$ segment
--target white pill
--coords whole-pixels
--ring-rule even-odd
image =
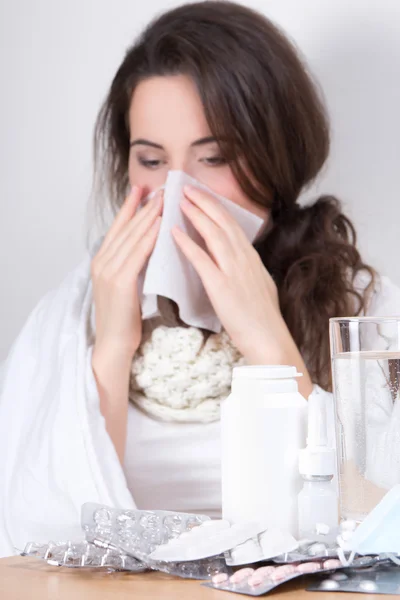
[[[364,580],[359,583],[359,589],[364,592],[377,592],[379,589],[376,583],[372,581],[368,580]]]
[[[335,590],[340,588],[340,584],[336,581],[328,579],[325,580],[320,583],[320,589],[329,590]]]
[[[319,535],[326,535],[330,532],[330,528],[327,524],[323,523],[317,523],[316,526],[316,533]]]

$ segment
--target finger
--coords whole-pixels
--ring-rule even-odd
[[[163,192],[159,191],[143,208],[139,209],[135,215],[125,226],[109,246],[107,259],[117,256],[126,243],[131,241],[135,243],[137,239],[143,235],[154,222],[157,217],[161,214],[163,206]]]
[[[181,203],[181,208],[185,215],[200,234],[204,240],[211,255],[216,263],[223,272],[228,273],[232,271],[234,251],[232,244],[224,230],[217,225],[201,210],[197,206],[185,199]]]
[[[158,216],[155,221],[149,229],[137,243],[133,252],[127,256],[120,268],[120,275],[123,279],[126,278],[132,281],[132,277],[137,278],[146,263],[154,248],[159,232],[162,217]]]
[[[185,196],[208,216],[209,218],[226,232],[228,236],[234,239],[245,236],[243,230],[234,218],[222,204],[218,200],[208,193],[198,188],[191,186],[185,186],[184,189]]]
[[[105,252],[111,243],[123,228],[133,217],[141,200],[142,190],[139,186],[133,186],[131,192],[126,198],[113,223],[106,235],[103,242],[99,254]]]
[[[120,268],[131,254],[137,252],[136,248],[142,237],[146,235],[157,219],[161,218],[159,213],[162,209],[162,200],[160,196],[158,199],[154,198],[146,207],[140,210],[126,229],[120,239],[116,239],[110,247],[108,253],[104,257],[103,268],[109,272],[109,274],[114,273],[120,269]]]
[[[210,286],[220,284],[223,279],[223,275],[220,270],[207,253],[201,248],[186,234],[177,227],[174,227],[171,231],[177,244],[185,256],[195,269],[201,279],[206,290],[209,296]]]

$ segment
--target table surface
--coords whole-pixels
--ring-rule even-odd
[[[154,572],[135,574],[125,572],[113,573],[66,568],[54,567],[38,559],[20,556],[0,559],[0,600],[138,600],[142,599],[151,600],[185,599],[196,600],[223,600],[227,598],[238,600],[244,596],[203,587],[199,581],[185,580]],[[298,580],[285,585],[268,595],[286,599],[296,600],[362,600],[360,594],[349,594],[330,592],[305,592],[305,580]],[[398,599],[398,596],[381,596],[368,594],[368,600]]]

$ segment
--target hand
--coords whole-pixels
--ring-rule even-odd
[[[181,250],[194,267],[202,281],[208,296],[224,328],[237,348],[245,358],[248,364],[292,364],[306,371],[303,361],[280,311],[277,288],[255,249],[246,237],[241,227],[223,206],[210,195],[196,188],[185,188],[185,198],[181,204],[183,212],[203,238],[206,244],[209,254],[201,248],[187,235],[176,226],[172,231],[175,240]],[[312,393],[312,382],[303,377],[303,385],[307,393]]]
[[[137,211],[141,198],[142,192],[140,188],[134,187],[124,203],[93,261],[91,267],[96,323],[96,340],[93,354],[97,355],[106,353],[108,357],[123,358],[129,363],[140,344],[142,332],[141,313],[137,287],[138,277],[153,249],[156,241],[160,224],[163,201],[161,191],[141,209]]]

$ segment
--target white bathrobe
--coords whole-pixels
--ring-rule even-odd
[[[87,339],[87,318],[92,299],[89,255],[84,262],[65,279],[59,288],[47,294],[34,309],[14,344],[1,371],[0,420],[0,556],[7,556],[23,549],[27,541],[39,541],[81,539],[80,509],[83,502],[90,501],[130,508],[135,506],[127,487],[123,471],[99,409],[99,400],[91,365],[91,351]]]
[[[81,505],[86,502],[103,503],[117,507],[134,508],[135,504],[124,474],[113,445],[106,431],[104,419],[100,413],[98,393],[91,366],[91,347],[87,329],[89,311],[92,301],[90,270],[91,257],[88,253],[84,261],[68,276],[58,288],[45,295],[32,312],[15,342],[0,372],[0,556],[7,556],[22,550],[28,541],[39,541],[81,539],[80,516]],[[386,278],[382,278],[381,287],[375,295],[369,313],[375,315],[388,315],[400,313],[400,290]]]

